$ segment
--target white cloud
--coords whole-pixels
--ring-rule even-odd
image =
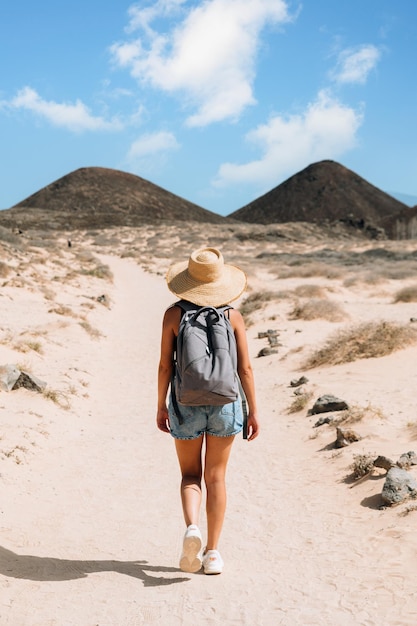
[[[151,27],[151,23],[156,19],[160,17],[168,17],[179,12],[180,8],[189,0],[157,0],[152,4],[145,8],[135,5],[130,6],[128,10],[130,21],[126,29],[128,33],[141,29],[149,35],[150,35],[154,32]]]
[[[180,146],[175,137],[171,132],[164,131],[152,133],[143,135],[131,145],[128,155],[128,160],[133,161],[147,156],[178,149]]]
[[[260,148],[262,154],[261,158],[244,164],[224,163],[219,169],[214,185],[220,187],[238,183],[254,183],[265,187],[276,184],[311,163],[324,159],[335,158],[356,145],[356,133],[362,122],[362,113],[342,104],[331,96],[329,92],[321,91],[316,100],[307,107],[304,113],[287,117],[277,116],[272,117],[267,124],[261,125],[247,135],[247,140]]]
[[[366,81],[370,72],[375,68],[381,56],[381,51],[375,46],[371,44],[367,44],[356,48],[350,48],[342,51],[339,55],[337,64],[331,75],[334,80],[339,83],[353,83],[364,84]]]
[[[133,91],[122,87],[113,87],[111,81],[108,79],[104,79],[101,83],[103,89],[100,95],[107,99],[116,100],[123,98],[128,98],[134,96]]]
[[[59,103],[42,99],[36,91],[29,87],[23,87],[13,99],[6,103],[7,107],[14,109],[23,109],[31,112],[45,119],[53,125],[59,127],[78,132],[86,131],[109,130],[119,130],[122,124],[117,120],[107,121],[101,117],[96,117],[91,114],[87,106],[78,99],[75,104]]]
[[[129,68],[131,73],[138,81],[148,83],[155,88],[185,97],[185,104],[196,111],[187,119],[189,126],[201,126],[228,118],[237,118],[246,107],[255,103],[252,87],[255,73],[255,63],[262,30],[267,26],[276,25],[291,21],[286,0],[206,0],[186,10],[185,0],[159,0],[150,7],[141,10],[134,7],[130,10],[131,20],[129,31],[140,29],[144,35],[135,40],[116,44],[111,47],[113,58],[120,66]],[[170,31],[157,33],[150,25],[159,17],[165,17],[178,13],[182,18]]]

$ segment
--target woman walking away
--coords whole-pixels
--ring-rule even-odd
[[[173,264],[169,269],[166,277],[168,287],[180,300],[166,310],[163,320],[160,359],[158,373],[158,393],[157,426],[162,431],[171,434],[174,440],[182,478],[181,485],[181,500],[186,527],[180,564],[181,571],[196,572],[203,568],[205,574],[221,574],[224,565],[218,549],[226,508],[226,490],[225,481],[226,469],[235,435],[241,432],[243,427],[242,405],[237,394],[223,399],[222,392],[212,394],[214,400],[207,401],[207,395],[201,390],[204,400],[182,400],[177,385],[182,381],[176,362],[180,345],[176,345],[179,332],[182,346],[184,324],[194,325],[193,331],[202,333],[205,327],[220,322],[230,330],[230,349],[226,349],[226,356],[235,354],[237,372],[247,400],[247,440],[254,440],[259,433],[253,372],[249,357],[245,327],[241,314],[236,309],[224,306],[240,297],[246,288],[246,276],[241,269],[225,263],[221,252],[215,248],[203,248],[192,253],[187,261]],[[206,488],[207,540],[204,552],[201,533],[198,526],[202,496],[201,481],[203,476]],[[205,350],[209,353],[212,342],[218,342],[216,331]],[[171,382],[171,390],[167,407],[167,394]]]

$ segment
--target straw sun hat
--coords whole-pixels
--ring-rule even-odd
[[[247,281],[245,273],[237,267],[224,263],[223,255],[218,249],[209,247],[193,251],[187,261],[174,263],[168,270],[166,278],[168,287],[176,296],[189,301],[199,306],[219,306],[227,304],[237,299],[245,290]]]

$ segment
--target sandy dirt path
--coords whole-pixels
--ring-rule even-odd
[[[237,438],[228,473],[229,501],[221,548],[226,565],[222,576],[186,575],[177,568],[184,528],[179,500],[179,475],[171,438],[155,428],[155,396],[160,326],[163,310],[172,300],[162,278],[144,272],[132,260],[104,257],[114,274],[111,309],[97,310],[95,321],[104,336],[71,352],[73,363],[89,382],[87,398],[76,397],[64,423],[50,419],[48,444],[19,474],[19,484],[9,478],[5,485],[1,516],[4,540],[0,548],[0,626],[136,626],[150,624],[198,626],[232,625],[339,626],[388,624],[400,626],[417,622],[414,569],[403,538],[413,531],[410,521],[397,530],[393,517],[357,504],[355,490],[339,483],[324,469],[321,443],[309,438],[299,416],[283,415],[289,400],[288,382],[292,376],[285,362],[254,358],[263,433],[252,445]],[[248,334],[253,357],[259,348],[254,329]],[[70,358],[67,347],[62,347],[62,358]]]

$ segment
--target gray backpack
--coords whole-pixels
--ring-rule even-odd
[[[181,308],[183,312],[177,339],[173,383],[171,387],[174,407],[177,413],[176,402],[188,406],[196,406],[207,405],[220,406],[236,401],[239,396],[239,384],[237,372],[237,352],[235,336],[226,312],[230,307],[198,307],[186,301],[182,300],[174,304]]]

